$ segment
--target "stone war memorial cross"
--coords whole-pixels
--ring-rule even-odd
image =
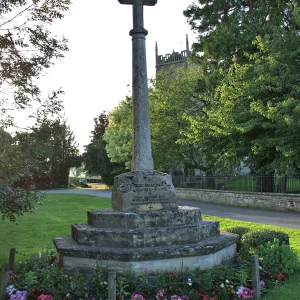
[[[145,38],[148,33],[144,26],[143,9],[144,5],[149,6],[154,6],[158,0],[117,0],[122,4],[129,4],[133,6],[133,28],[129,33],[132,38],[132,84],[133,90],[132,133],[133,137],[132,162],[132,171],[116,177],[112,197],[112,207],[117,210],[122,211],[141,211],[167,209],[177,208],[177,200],[174,187],[172,183],[171,176],[154,171],[151,147],[150,124],[148,97],[148,85]]]
[[[200,208],[190,207],[178,207],[176,193],[170,175],[154,171],[151,149],[150,128],[145,40],[148,31],[144,29],[143,14],[143,6],[154,6],[158,0],[117,0],[122,4],[128,4],[133,6],[133,28],[130,32],[132,39],[133,81],[133,137],[132,170],[128,172],[115,177],[112,192],[112,208],[91,211],[87,211],[87,223],[72,224],[72,236],[58,237],[53,240],[60,257],[64,270],[73,271],[81,267],[89,270],[96,261],[101,262],[102,266],[109,270],[122,271],[128,269],[137,272],[141,272],[145,270],[160,271],[171,271],[199,267],[203,269],[215,266],[235,257],[237,236],[227,233],[220,233],[218,222],[214,221],[202,220]]]
[[[132,69],[133,77],[132,75],[133,98],[133,122],[132,126],[133,132],[132,171],[153,170],[153,162],[151,149],[150,128],[149,108],[148,99],[148,80],[147,76],[146,53],[145,38],[148,33],[144,27],[143,12],[143,5],[150,5],[154,6],[157,2],[157,0],[148,1],[138,0],[118,0],[122,4],[129,4],[133,5],[133,28],[129,33],[132,37]]]

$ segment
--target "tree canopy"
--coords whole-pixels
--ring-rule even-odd
[[[190,123],[185,135],[190,142],[201,145],[201,151],[211,166],[229,169],[235,167],[239,161],[244,160],[254,172],[272,172],[276,171],[280,173],[299,172],[298,152],[299,116],[299,73],[300,43],[299,28],[300,24],[299,1],[199,1],[199,5],[193,4],[185,12],[191,26],[199,32],[199,40],[194,46],[194,59],[205,72],[206,80],[206,90],[211,96],[206,99],[205,104],[198,116],[186,116]]]
[[[48,188],[67,187],[68,183],[69,171],[71,167],[81,166],[81,158],[79,154],[77,142],[76,143],[72,132],[64,119],[57,118],[53,120],[44,119],[32,126],[28,132],[21,132],[16,135],[15,139],[22,150],[34,163],[35,168],[32,173],[32,177],[23,179],[24,183],[28,181],[37,188],[42,189]],[[24,187],[24,184],[19,185]]]
[[[196,168],[204,162],[199,154],[199,149],[196,144],[187,142],[181,143],[184,138],[182,132],[186,131],[189,124],[185,117],[187,115],[191,116],[197,114],[202,105],[200,97],[199,88],[202,77],[201,70],[197,67],[191,65],[187,68],[172,68],[158,72],[153,84],[153,88],[150,89],[149,98],[151,122],[151,131],[152,149],[155,168],[160,169],[167,170],[178,167]]]
[[[131,170],[132,150],[132,97],[126,97],[126,99],[118,104],[108,115],[109,120],[109,124],[103,138],[106,142],[106,148],[107,154],[111,162],[120,163],[124,163],[127,170]]]
[[[62,107],[59,97],[62,93],[61,89],[51,92],[46,100],[43,100],[42,93],[36,80],[43,75],[45,70],[53,64],[56,59],[61,59],[64,52],[68,50],[66,37],[56,37],[50,30],[53,23],[62,18],[71,4],[71,0],[5,0],[0,2],[0,118],[0,214],[3,218],[7,217],[12,221],[25,212],[32,212],[35,203],[41,199],[41,194],[36,190],[38,174],[46,172],[45,167],[49,159],[56,160],[56,162],[61,161],[57,156],[51,156],[50,152],[54,149],[54,143],[59,144],[58,138],[64,144],[72,135],[65,123],[58,120],[44,118],[48,113],[53,115],[59,113]],[[14,138],[4,131],[7,127],[14,126],[13,112],[17,110],[24,110],[30,107],[34,103],[40,107],[34,117],[37,123],[28,131],[19,132]],[[47,135],[42,137],[42,133]]]

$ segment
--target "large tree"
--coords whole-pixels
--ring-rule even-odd
[[[18,144],[11,140],[11,143],[7,143],[4,147],[2,143],[0,154],[0,214],[2,219],[7,218],[11,221],[15,221],[17,216],[20,216],[27,212],[32,212],[36,202],[42,199],[42,195],[36,191],[33,184],[28,184],[24,187],[20,187],[19,183],[26,178],[31,178],[33,171],[36,167],[32,159],[27,156]]]
[[[124,172],[125,171],[125,167],[124,163],[116,163],[111,161],[107,154],[106,147],[107,143],[104,138],[105,133],[109,123],[107,112],[103,112],[94,119],[94,130],[92,131],[91,142],[85,146],[85,151],[83,154],[83,160],[85,167],[86,172],[90,175],[98,176],[100,175],[104,183],[110,186],[113,184],[114,177]]]
[[[58,117],[52,120],[44,118],[33,126],[26,132],[18,133],[15,138],[19,146],[22,150],[34,163],[34,167],[31,177],[25,177],[20,181],[20,186],[25,187],[30,184],[40,189],[48,188],[67,187],[70,168],[80,166],[81,162],[81,158],[79,154],[78,146],[75,141],[73,133],[70,129],[65,120]]]
[[[151,123],[151,135],[153,156],[155,168],[166,170],[172,169],[177,167],[196,168],[203,168],[203,160],[199,154],[199,145],[187,142],[183,143],[184,137],[183,132],[186,131],[189,124],[186,119],[186,115],[192,116],[198,113],[199,109],[203,106],[204,94],[200,92],[201,87],[202,75],[201,70],[197,67],[191,65],[187,68],[171,68],[158,72],[153,84],[153,88],[150,89],[149,96]]]
[[[205,66],[210,73],[215,68],[219,69],[221,67],[226,69],[230,66],[233,56],[240,63],[247,61],[247,57],[244,56],[244,52],[250,53],[258,51],[252,43],[258,35],[273,35],[274,29],[280,27],[286,30],[299,29],[296,19],[298,18],[299,0],[289,0],[285,1],[279,0],[257,0],[253,1],[245,0],[239,0],[235,1],[229,0],[198,0],[199,5],[195,3],[189,6],[184,12],[192,29],[199,33],[198,41],[193,44],[193,55],[195,60],[199,62],[201,66]]]
[[[2,133],[6,127],[14,125],[13,115],[12,111],[26,109],[33,103],[41,103],[41,92],[37,84],[37,79],[42,76],[44,71],[52,65],[56,59],[60,59],[68,48],[64,37],[59,38],[52,34],[50,30],[52,24],[63,17],[71,2],[70,0],[5,0],[0,2],[0,108],[0,129]],[[19,182],[25,178],[32,178],[33,172],[36,168],[35,159],[27,156],[27,152],[22,151],[19,144],[13,141],[6,144],[5,149],[1,144],[0,157],[0,213],[2,217],[7,217],[14,222],[16,216],[21,215],[25,212],[31,212],[35,202],[40,199],[40,194],[34,189],[34,185],[28,184],[20,188]],[[57,108],[57,98],[61,91],[54,91],[41,106],[48,107],[49,111],[55,112]],[[0,134],[8,142],[8,135]],[[54,105],[47,105],[50,101]]]
[[[297,99],[299,99],[299,47],[300,43],[299,30],[299,1],[273,1],[215,1],[199,1],[203,6],[193,5],[189,7],[185,13],[192,27],[199,31],[199,41],[194,47],[194,54],[198,63],[206,73],[208,83],[207,90],[211,94],[198,116],[189,118],[191,125],[186,135],[189,140],[202,145],[202,150],[212,165],[224,166],[229,169],[234,167],[239,161],[245,159],[254,172],[272,173],[276,170],[281,173],[296,172],[300,169],[297,159],[299,145],[291,141],[298,139],[298,108]]]

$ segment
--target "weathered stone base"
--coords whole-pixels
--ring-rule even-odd
[[[100,261],[107,268],[125,269],[130,268],[135,271],[152,270],[173,270],[183,268],[194,268],[198,266],[202,269],[212,267],[233,258],[236,252],[236,246],[237,236],[229,233],[220,233],[219,222],[215,221],[202,220],[200,209],[191,207],[179,207],[179,209],[137,212],[121,212],[113,209],[99,210],[88,212],[88,223],[72,224],[72,236],[54,238],[55,245],[60,255],[63,267],[69,272],[78,268],[91,268],[96,261]]]
[[[107,268],[114,268],[120,270],[130,269],[137,272],[141,272],[145,270],[160,271],[169,271],[180,270],[184,268],[192,268],[198,267],[205,269],[213,267],[234,258],[236,251],[236,237],[230,234],[224,234],[218,236],[196,244],[180,246],[160,247],[141,249],[121,249],[94,247],[79,245],[70,237],[59,237],[54,240],[55,245],[60,253],[63,266],[66,271],[76,270],[78,268],[91,269],[94,263],[97,261]]]

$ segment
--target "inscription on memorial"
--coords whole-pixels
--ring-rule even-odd
[[[177,208],[177,199],[170,175],[156,172],[152,170],[150,175],[148,172],[135,172],[119,175],[115,183],[113,190],[113,195],[112,199],[114,209],[126,211],[142,211],[153,210],[172,209]]]

